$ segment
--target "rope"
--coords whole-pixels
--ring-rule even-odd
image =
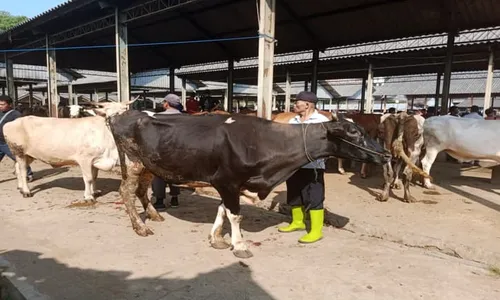
[[[206,39],[195,40],[177,41],[156,42],[142,43],[134,43],[126,45],[129,47],[137,47],[154,46],[169,45],[192,44],[204,43],[221,42],[236,41],[256,39],[265,38],[270,38],[274,40],[276,39],[265,34],[260,34],[255,36],[245,36],[224,38]],[[51,50],[50,51],[72,50],[93,49],[114,48],[117,46],[114,44],[107,44],[105,45],[90,45],[74,46],[42,48],[30,48],[8,49],[0,49],[0,53],[30,52],[43,51]]]

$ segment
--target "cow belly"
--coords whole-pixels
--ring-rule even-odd
[[[93,164],[94,167],[100,170],[107,171],[109,171],[118,164],[118,159],[108,158],[102,158],[95,160]]]

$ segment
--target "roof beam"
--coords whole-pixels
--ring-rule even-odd
[[[186,19],[187,21],[207,38],[210,39],[215,39],[215,36],[210,32],[201,26],[200,25],[193,17],[186,13],[182,11],[179,11],[179,15]],[[220,49],[222,49],[226,55],[228,59],[232,59],[236,60],[239,58],[235,56],[233,52],[228,49],[223,43],[217,41],[217,42],[214,43],[217,44]]]
[[[313,42],[314,46],[313,48],[318,49],[322,49],[326,48],[317,35],[306,25],[304,21],[299,18],[299,17],[291,7],[283,0],[278,0],[278,4],[282,6],[288,14],[289,14],[308,36],[311,42]]]
[[[153,15],[189,4],[196,2],[200,2],[202,0],[153,0],[124,10],[127,16],[127,22],[129,22],[146,17],[149,17]]]

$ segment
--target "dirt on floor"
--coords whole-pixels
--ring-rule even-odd
[[[52,299],[232,299],[465,299],[500,299],[500,187],[489,183],[490,170],[441,162],[436,162],[431,171],[438,189],[430,191],[416,185],[411,190],[419,202],[410,204],[401,202],[403,191],[395,191],[387,203],[374,200],[382,185],[382,175],[377,169],[369,179],[362,179],[355,173],[339,174],[335,172],[326,174],[326,223],[336,225],[324,227],[324,240],[311,245],[299,245],[296,240],[304,233],[278,234],[277,227],[289,221],[289,217],[277,211],[286,211],[286,206],[280,204],[269,211],[272,201],[284,204],[286,197],[284,185],[279,186],[266,200],[255,206],[243,205],[242,232],[255,257],[245,260],[238,259],[228,250],[217,250],[210,247],[207,239],[220,200],[183,189],[178,209],[169,208],[161,213],[166,219],[164,223],[147,222],[156,235],[141,238],[135,234],[117,192],[120,182],[118,174],[101,172],[97,185],[104,193],[94,208],[69,208],[70,202],[83,198],[84,185],[79,168],[52,168],[37,161],[32,165],[36,180],[29,184],[35,194],[33,198],[23,198],[17,190],[12,161],[6,159],[0,165],[0,191],[2,195],[0,209],[0,270],[3,260],[10,266],[4,275],[31,289],[32,295],[47,296]],[[205,193],[215,195],[209,188]]]

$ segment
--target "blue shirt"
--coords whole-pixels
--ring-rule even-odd
[[[316,110],[315,110],[311,116],[306,120],[303,122],[301,122],[300,117],[300,115],[297,115],[288,122],[291,124],[309,124],[327,122],[331,121],[328,118],[321,114]],[[317,160],[309,163],[303,166],[302,167],[302,168],[311,169],[325,169],[325,159],[319,159]]]

